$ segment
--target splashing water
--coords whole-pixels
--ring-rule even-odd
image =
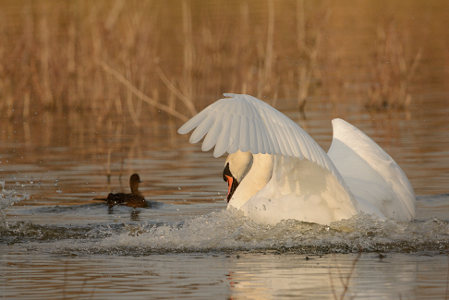
[[[16,203],[20,201],[29,199],[29,195],[25,193],[26,194],[19,194],[17,191],[13,190],[9,190],[5,189],[5,181],[0,181],[1,190],[0,193],[0,224],[7,225],[6,218],[4,212],[7,208],[13,206],[15,202]]]
[[[433,251],[440,252],[449,250],[449,223],[438,219],[421,222],[401,223],[390,221],[380,221],[365,215],[361,215],[348,220],[334,223],[329,226],[293,221],[284,221],[275,226],[268,226],[256,224],[240,215],[227,211],[221,211],[190,219],[180,224],[165,224],[158,226],[152,224],[132,226],[126,228],[125,232],[114,234],[100,241],[94,248],[117,252],[133,252],[143,254],[147,252],[165,252],[169,251],[190,252],[243,250],[254,251],[274,250],[278,251],[300,253],[345,253],[362,251],[367,252],[402,252]]]
[[[435,219],[402,223],[378,220],[367,215],[360,215],[350,219],[333,223],[328,226],[289,220],[273,226],[256,224],[235,211],[221,210],[193,217],[183,217],[182,210],[178,217],[179,221],[155,221],[108,223],[73,225],[40,225],[29,222],[16,222],[0,228],[2,239],[10,244],[19,243],[24,246],[34,249],[48,250],[62,254],[73,253],[140,256],[156,253],[205,252],[228,252],[239,251],[260,252],[273,251],[281,253],[313,254],[365,252],[397,252],[401,253],[420,252],[442,253],[449,251],[449,222]]]

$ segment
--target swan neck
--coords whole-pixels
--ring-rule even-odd
[[[262,154],[252,154],[252,165],[250,169],[246,175],[242,180],[239,185],[231,199],[228,207],[230,206],[238,209],[242,206],[253,196],[258,192],[268,183],[271,178],[273,169],[273,156],[269,154]]]

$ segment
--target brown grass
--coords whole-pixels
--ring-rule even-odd
[[[410,85],[419,64],[423,52],[420,50],[412,56],[406,54],[402,34],[397,31],[394,21],[390,20],[387,24],[378,27],[377,34],[377,45],[372,64],[372,81],[367,100],[366,107],[373,110],[404,109],[408,108],[411,104],[412,98],[410,91]]]
[[[297,29],[296,27],[297,41],[297,50],[300,55],[300,59],[297,72],[298,76],[297,80],[297,96],[298,106],[301,113],[304,113],[305,107],[313,91],[314,81],[321,80],[321,76],[319,68],[318,54],[321,49],[320,44],[322,37],[323,27],[325,24],[326,16],[330,11],[322,7],[318,14],[319,15],[311,16],[305,12],[305,0],[297,0],[296,15]],[[309,23],[309,27],[305,25]]]
[[[73,112],[99,116],[102,120],[116,114],[129,114],[135,125],[139,127],[140,121],[161,111],[183,121],[226,92],[249,93],[265,99],[281,100],[288,105],[296,105],[300,111],[304,111],[307,103],[318,95],[326,95],[330,98],[345,98],[347,84],[354,84],[353,79],[345,76],[344,61],[352,59],[349,47],[339,42],[332,31],[342,19],[328,17],[340,6],[330,0],[311,3],[303,0],[275,1],[240,1],[225,6],[198,0],[174,1],[93,1],[81,0],[66,2],[50,0],[12,2],[0,0],[0,56],[0,112],[6,117],[27,119],[44,111]],[[409,86],[419,64],[421,52],[409,58],[405,54],[406,44],[399,38],[404,27],[390,27],[378,31],[378,47],[369,51],[361,50],[360,74],[371,74],[370,89],[359,92],[359,98],[364,98],[367,108],[406,109],[411,100]],[[336,59],[335,53],[344,53]]]

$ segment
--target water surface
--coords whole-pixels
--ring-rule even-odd
[[[138,130],[127,122],[117,122],[105,127],[75,126],[76,122],[60,123],[56,118],[43,122],[44,116],[38,116],[32,124],[12,124],[3,120],[0,170],[2,178],[0,231],[1,287],[4,298],[47,298],[147,298],[195,298],[226,297],[259,299],[274,298],[334,299],[343,294],[347,297],[385,299],[397,298],[428,299],[447,296],[449,238],[449,191],[445,185],[448,180],[449,142],[446,118],[449,109],[435,100],[423,113],[419,107],[409,115],[400,112],[388,117],[383,114],[371,115],[362,110],[350,112],[346,119],[363,129],[396,159],[408,175],[418,195],[416,220],[410,223],[382,222],[363,215],[326,226],[290,221],[273,226],[255,224],[237,213],[226,211],[225,195],[226,187],[221,177],[224,158],[214,159],[210,153],[202,153],[197,145],[188,145],[187,138],[176,134],[177,122],[150,122]],[[137,171],[143,180],[142,192],[153,205],[152,209],[136,209],[121,207],[110,208],[92,198],[105,196],[109,191],[127,191],[128,175]],[[315,109],[304,120],[293,110],[285,110],[286,114],[298,122],[326,149],[331,141],[330,110]]]

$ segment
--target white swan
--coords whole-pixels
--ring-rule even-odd
[[[351,217],[361,212],[373,215],[383,219],[388,218],[400,221],[410,221],[415,215],[415,196],[412,187],[404,173],[394,160],[372,140],[357,128],[341,119],[336,119],[332,121],[334,131],[332,144],[327,154],[303,129],[283,114],[259,99],[248,95],[236,94],[224,94],[227,98],[221,99],[210,105],[179,128],[178,133],[185,134],[195,129],[190,138],[190,143],[197,143],[205,136],[202,146],[202,151],[207,151],[216,146],[213,153],[216,158],[228,152],[223,177],[228,184],[228,209],[232,207],[243,211],[245,215],[260,223],[275,224],[283,220],[289,219],[326,224]]]

